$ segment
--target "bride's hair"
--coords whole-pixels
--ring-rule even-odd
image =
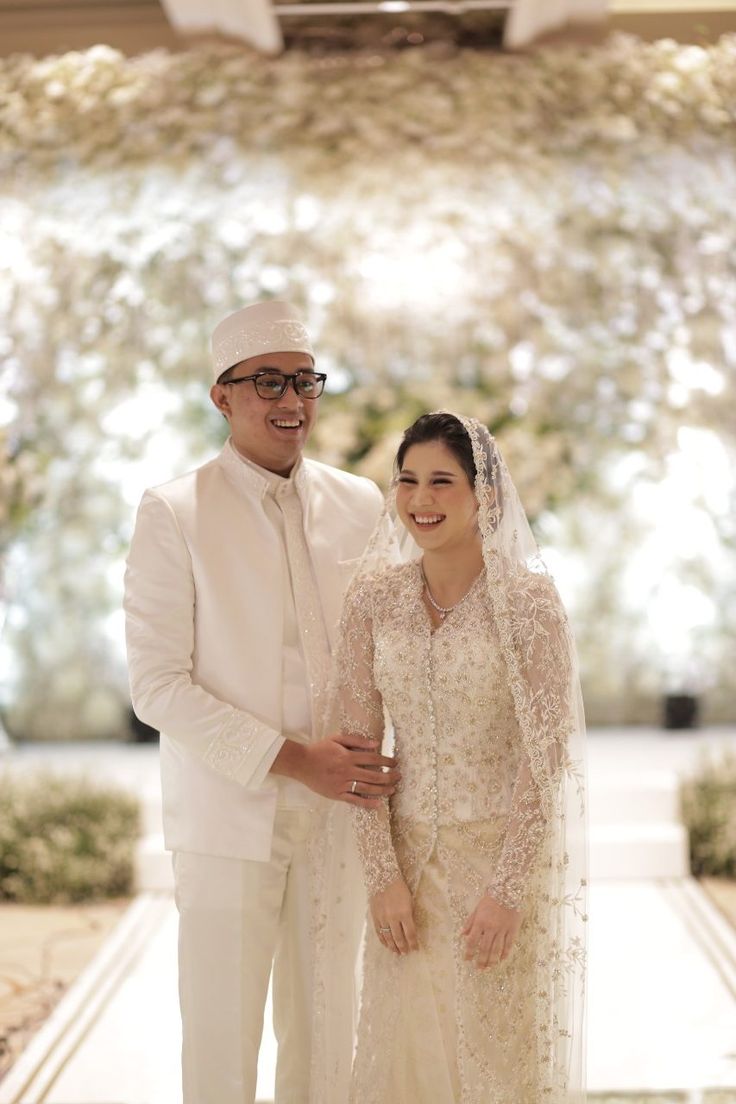
[[[395,475],[401,472],[407,451],[415,445],[438,441],[445,445],[455,457],[467,476],[470,486],[478,496],[478,473],[473,451],[473,444],[467,428],[459,418],[445,411],[422,415],[405,431],[395,459]],[[481,482],[492,488],[492,499],[496,512],[494,527],[498,525],[503,515],[504,497],[499,468],[499,457],[494,438],[487,432],[479,444],[484,465]]]
[[[449,413],[439,412],[420,416],[411,426],[406,429],[396,455],[395,463],[396,471],[400,473],[407,452],[412,446],[437,441],[443,443],[453,454],[465,472],[472,489],[475,485],[476,471],[471,440],[466,429],[457,417]]]

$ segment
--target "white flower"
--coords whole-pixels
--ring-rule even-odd
[[[322,357],[342,388],[325,403],[311,446],[330,463],[351,464],[385,484],[401,430],[422,410],[446,407],[482,417],[499,433],[529,512],[569,509],[570,530],[586,526],[579,511],[630,440],[645,465],[657,466],[683,425],[714,425],[726,436],[736,383],[721,367],[736,362],[736,287],[728,266],[735,253],[733,123],[736,113],[736,35],[705,48],[617,36],[598,48],[546,48],[518,58],[450,47],[315,58],[293,50],[273,61],[227,46],[128,58],[107,47],[45,59],[16,56],[0,60],[0,158],[3,170],[0,300],[5,326],[0,482],[3,543],[24,551],[11,598],[16,661],[15,702],[31,728],[74,732],[84,700],[50,678],[56,669],[88,675],[89,639],[114,672],[84,721],[85,731],[108,730],[127,693],[103,625],[120,600],[112,573],[132,522],[128,507],[145,487],[201,460],[222,441],[222,422],[207,405],[209,329],[227,311],[265,294],[289,295],[306,310]],[[622,617],[595,614],[617,565],[637,558],[623,506],[615,534],[597,517],[587,525],[606,547],[587,551],[581,577],[591,600],[588,676],[613,694],[611,671],[628,669],[630,638]],[[690,374],[669,372],[667,353],[686,349]],[[642,655],[640,686],[657,684]],[[611,642],[594,635],[598,624],[610,625]]]

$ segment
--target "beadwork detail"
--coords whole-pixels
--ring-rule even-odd
[[[233,709],[218,735],[210,744],[204,757],[205,765],[227,777],[234,778],[252,749],[255,742],[268,726],[259,724],[254,718]]]
[[[400,789],[380,811],[352,810],[369,896],[402,876],[413,893],[420,944],[428,972],[455,999],[451,1016],[457,1037],[460,1096],[422,1096],[428,1100],[454,1099],[473,1104],[527,1104],[563,1100],[564,1072],[546,1060],[555,1045],[553,1016],[534,986],[539,955],[552,954],[555,917],[543,892],[544,872],[554,858],[545,842],[549,806],[530,771],[487,586],[476,586],[435,630],[423,602],[423,579],[419,563],[408,563],[357,582],[348,593],[343,617],[340,671],[342,724],[369,736],[382,734],[385,708],[393,724],[402,777]],[[369,924],[362,1009],[351,1104],[389,1104],[395,1091],[390,1074],[394,1035],[400,1039],[397,970],[402,969],[376,940]],[[516,644],[524,648],[538,635],[545,645],[536,658],[548,683],[559,687],[560,721],[569,672],[564,644],[557,632],[561,611],[549,578],[529,572],[517,587]],[[459,934],[470,912],[485,891],[510,908],[524,906],[525,920],[513,958],[496,971],[477,971],[465,962]],[[433,1048],[445,1049],[428,1022],[426,1068],[433,1069]],[[431,988],[412,995],[413,1009],[435,1000]],[[548,732],[556,730],[554,714],[547,715]],[[543,1038],[534,1025],[544,1023]]]

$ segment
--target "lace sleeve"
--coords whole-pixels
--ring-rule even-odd
[[[339,722],[341,732],[382,739],[384,732],[383,702],[373,680],[373,647],[371,601],[367,582],[349,588],[345,601],[340,633],[340,645],[337,658],[339,694]],[[373,895],[401,876],[391,838],[388,799],[384,797],[380,809],[374,810],[351,806],[351,814],[368,895]]]
[[[523,679],[523,708],[530,720],[528,732],[522,731],[522,752],[514,785],[510,812],[498,869],[487,891],[501,904],[510,908],[521,908],[528,883],[557,805],[561,774],[565,762],[570,714],[569,703],[572,649],[567,618],[552,580],[548,576],[529,574],[520,585],[513,617],[514,645]]]

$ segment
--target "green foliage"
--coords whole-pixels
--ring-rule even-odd
[[[135,798],[113,788],[92,783],[84,779],[42,775],[21,779],[7,774],[0,777],[0,900],[31,904],[66,903],[127,895],[132,890],[134,849],[139,830],[139,808]]]
[[[693,874],[736,878],[736,754],[728,754],[718,761],[705,762],[697,774],[683,783],[681,793],[682,816],[690,835],[690,860]]]

